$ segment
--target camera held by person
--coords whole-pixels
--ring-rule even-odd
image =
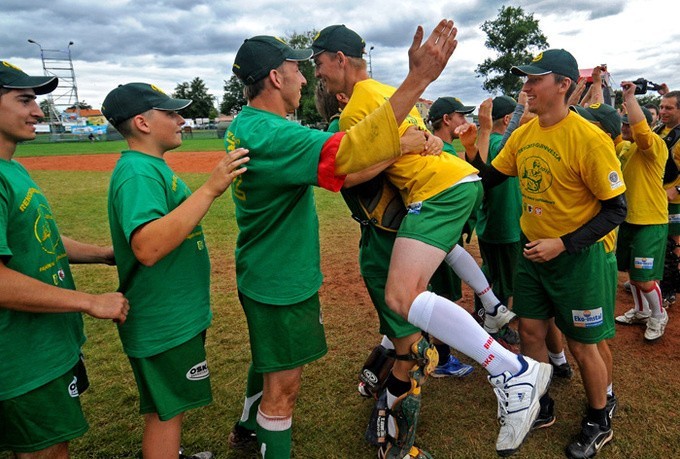
[[[635,93],[636,95],[641,94],[646,94],[648,90],[657,91],[663,87],[650,81],[643,78],[638,78],[632,82],[636,85]]]

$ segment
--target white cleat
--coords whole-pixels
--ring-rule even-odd
[[[500,302],[495,308],[494,313],[485,312],[485,314],[483,327],[488,334],[497,333],[502,328],[516,318],[516,315]]]
[[[649,341],[653,341],[658,339],[664,334],[666,325],[667,325],[669,318],[666,310],[662,308],[663,315],[659,317],[650,316],[647,322],[647,326],[646,330],[644,334],[644,338]]]
[[[643,313],[633,308],[624,313],[624,314],[616,317],[615,320],[618,323],[631,325],[638,324],[646,324],[650,316],[650,312]]]

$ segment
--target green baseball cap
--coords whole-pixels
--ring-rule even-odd
[[[599,122],[603,130],[610,135],[614,139],[621,134],[621,117],[616,109],[606,104],[595,103],[585,107],[578,105],[571,106],[570,109],[576,112],[589,121],[594,122]]]
[[[109,92],[105,98],[101,109],[104,116],[115,126],[132,117],[152,109],[167,111],[175,111],[183,109],[190,105],[193,101],[186,99],[175,99],[168,96],[157,86],[146,83],[130,83],[121,85]]]
[[[252,84],[267,76],[271,70],[278,68],[285,61],[304,61],[309,60],[312,56],[312,50],[308,48],[306,49],[292,49],[283,39],[272,36],[256,36],[245,40],[237,52],[232,69],[233,73],[246,85]]]
[[[29,76],[18,67],[5,61],[0,61],[0,87],[10,89],[33,89],[36,95],[43,95],[51,92],[58,86],[58,78],[55,76]]]
[[[563,49],[551,49],[540,53],[534,57],[530,64],[511,67],[511,72],[516,75],[524,76],[529,75],[544,75],[552,73],[568,77],[573,81],[577,82],[580,75],[577,62],[571,53]]]
[[[357,33],[343,25],[331,25],[321,30],[315,37],[312,44],[313,54],[315,56],[325,51],[333,52],[342,51],[346,56],[355,57],[363,57],[365,46],[365,42]]]
[[[429,110],[428,120],[431,122],[442,118],[445,114],[456,113],[468,114],[473,112],[476,107],[472,106],[465,106],[458,98],[452,97],[439,97],[432,105]]]
[[[511,96],[502,95],[494,98],[492,102],[492,120],[497,120],[513,112],[517,104],[517,103]]]
[[[648,124],[651,125],[652,121],[653,121],[653,116],[650,110],[644,107],[639,107],[641,108],[644,115]],[[629,121],[627,113],[626,115],[621,116],[621,122],[626,124],[630,124]]]

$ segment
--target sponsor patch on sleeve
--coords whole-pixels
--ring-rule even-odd
[[[603,324],[603,315],[602,308],[595,308],[597,309],[576,310],[572,310],[573,325],[576,327],[585,328],[595,327]]]
[[[620,176],[617,171],[611,171],[608,176],[608,181],[609,179],[611,189],[614,190],[620,188],[624,184]]]

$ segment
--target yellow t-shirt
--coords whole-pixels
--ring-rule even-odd
[[[610,199],[623,193],[625,189],[619,162],[616,156],[612,140],[599,128],[573,112],[569,112],[568,116],[553,126],[543,129],[536,118],[516,130],[491,165],[506,175],[518,177],[523,200],[523,208],[519,226],[530,241],[545,238],[557,238],[574,231],[594,217],[600,210],[600,200]]]
[[[418,154],[407,154],[402,156],[393,164],[386,169],[385,173],[388,178],[400,191],[401,197],[406,204],[423,201],[450,187],[465,177],[478,172],[473,166],[454,155],[442,154],[435,156],[422,156]],[[396,89],[372,79],[368,79],[357,83],[354,87],[352,95],[346,107],[342,110],[340,118],[340,129],[344,131],[356,124],[388,100]],[[400,135],[404,133],[409,126],[415,126],[420,129],[426,129],[425,125],[417,110],[414,107],[400,127]]]
[[[668,200],[663,184],[663,178],[665,166],[668,156],[667,146],[660,136],[652,132],[645,120],[630,126],[635,140],[629,147],[621,152],[621,160],[623,177],[627,187],[626,196],[628,211],[625,222],[641,225],[662,224],[668,223]]]

